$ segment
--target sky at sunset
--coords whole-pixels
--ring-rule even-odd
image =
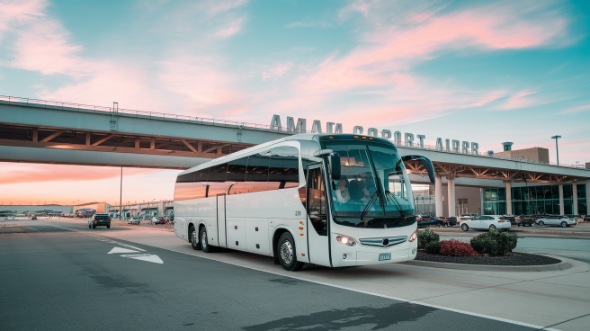
[[[166,1],[0,0],[0,95],[111,107],[113,100],[122,108],[249,122],[269,125],[273,114],[342,124],[346,133],[355,125],[426,135],[426,144],[434,145],[437,137],[478,142],[480,151],[500,151],[502,141],[514,142],[513,148],[545,147],[550,151],[551,162],[556,162],[554,135],[559,134],[559,156],[562,166],[590,163],[590,1],[545,0],[495,1],[360,1],[232,0]],[[0,163],[0,204],[58,203],[69,204],[94,201],[119,202],[120,168],[9,163]],[[172,199],[176,170],[130,169],[124,169],[123,202]]]

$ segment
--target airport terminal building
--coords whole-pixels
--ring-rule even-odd
[[[437,174],[437,182],[415,192],[417,213],[448,217],[471,213],[493,215],[565,214],[587,215],[590,202],[590,163],[586,164],[586,168],[551,165],[549,161],[549,150],[538,147],[512,151],[512,143],[503,143],[504,151],[497,153],[489,152],[485,155],[452,156],[439,153],[429,155],[435,166]],[[424,182],[419,174],[413,178],[415,182]]]

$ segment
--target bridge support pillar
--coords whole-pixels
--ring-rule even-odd
[[[573,211],[572,209],[572,214],[576,215],[579,213],[578,202],[577,182],[572,182],[572,196],[573,198],[572,205]]]
[[[458,216],[456,215],[455,204],[455,190],[454,177],[447,177],[448,198],[448,209],[449,215],[450,217],[454,216]]]
[[[435,216],[442,217],[443,215],[442,186],[442,177],[437,175],[435,178],[435,186],[434,190],[435,200]]]
[[[563,183],[559,183],[558,185],[559,199],[559,205],[560,215],[564,215],[565,213],[564,202],[564,198]]]
[[[509,181],[504,181],[506,194],[506,213],[507,215],[511,215],[513,214],[512,210],[512,206],[511,187],[511,182]]]

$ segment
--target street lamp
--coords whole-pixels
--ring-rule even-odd
[[[559,160],[558,143],[558,139],[562,137],[559,135],[555,135],[550,138],[557,140],[556,141],[556,150],[557,164],[559,167]]]

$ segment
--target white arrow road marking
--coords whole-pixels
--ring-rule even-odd
[[[149,254],[122,254],[121,257],[125,257],[140,260],[159,264],[163,264],[164,263],[157,255]]]
[[[118,247],[114,247],[108,254],[113,254],[130,253],[138,253],[138,251],[133,250],[125,248]]]
[[[98,240],[106,243],[110,243],[125,247],[127,247],[136,251],[146,251],[138,247],[135,247],[135,246],[123,243],[108,239],[100,238],[96,240]]]

